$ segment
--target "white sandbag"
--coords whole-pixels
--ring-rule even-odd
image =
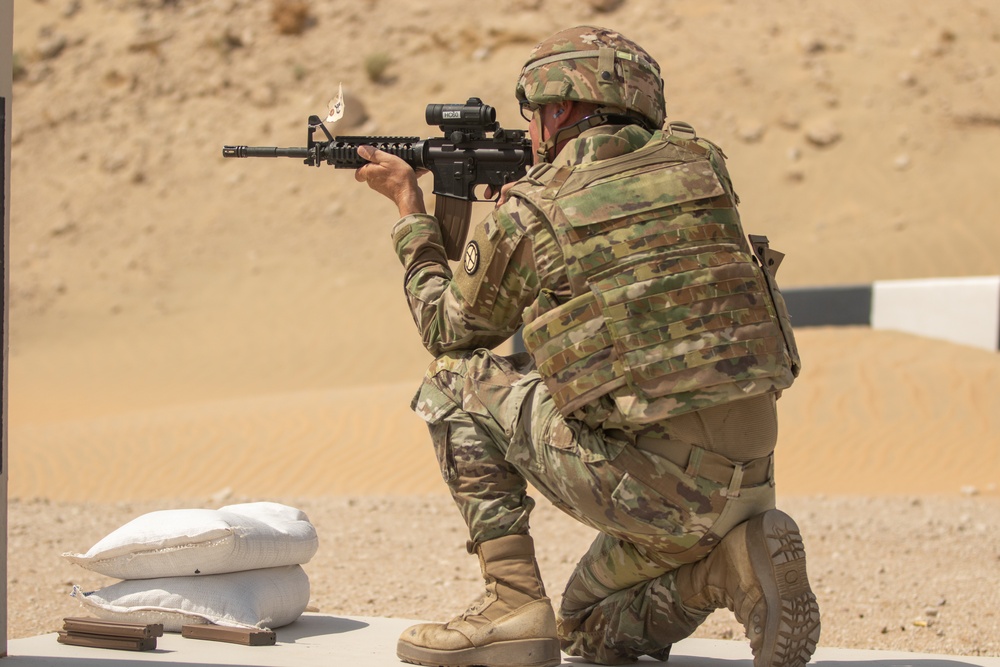
[[[122,581],[96,591],[84,593],[75,585],[72,594],[88,612],[100,618],[123,622],[162,623],[165,631],[180,632],[181,625],[210,623],[231,627],[272,629],[292,623],[304,612],[309,600],[310,591],[308,577],[300,565],[196,577],[174,577]]]
[[[271,502],[258,502],[225,506],[219,509],[184,509],[155,511],[136,518],[103,538],[84,554],[64,553],[66,559],[89,570],[120,579],[138,579],[209,575],[308,563],[319,547],[315,528],[304,513],[295,508]]]

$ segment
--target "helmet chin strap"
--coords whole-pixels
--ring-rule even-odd
[[[540,142],[536,156],[537,162],[550,162],[554,157],[555,147],[563,142],[571,140],[591,128],[607,124],[638,124],[647,125],[640,120],[626,114],[617,109],[601,108],[591,115],[584,118],[573,125],[562,128],[547,140]],[[541,118],[539,114],[539,121],[540,125],[539,136],[541,136]]]
[[[549,151],[556,145],[551,136],[548,140],[540,141],[535,156],[535,164],[538,164],[550,162],[550,158],[548,157]],[[538,136],[541,138],[544,134],[544,125],[541,113],[536,113],[532,121],[533,123],[537,118],[538,126]]]

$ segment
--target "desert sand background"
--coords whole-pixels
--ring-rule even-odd
[[[10,250],[9,465],[10,637],[53,631],[78,608],[68,594],[72,583],[95,587],[110,583],[64,563],[59,553],[82,550],[138,513],[172,507],[213,507],[242,500],[276,500],[302,507],[318,526],[322,545],[309,570],[315,609],[332,614],[447,619],[477,594],[478,567],[464,552],[465,531],[438,476],[425,429],[407,405],[430,358],[420,345],[401,296],[401,272],[388,239],[393,207],[342,171],[306,168],[295,160],[223,160],[222,144],[304,146],[307,115],[322,114],[342,82],[348,115],[331,129],[338,134],[434,135],[422,118],[425,104],[479,98],[496,107],[502,125],[522,127],[512,92],[517,73],[531,46],[559,29],[585,23],[611,26],[646,46],[664,70],[669,118],[688,121],[727,152],[747,232],[765,233],[787,256],[778,279],[786,287],[865,283],[875,280],[1000,274],[1000,234],[994,194],[1000,181],[1000,7],[990,0],[935,2],[837,0],[746,2],[715,0],[523,0],[476,4],[454,0],[93,0],[17,0],[15,11]],[[827,645],[999,656],[1000,644],[1000,355],[896,332],[820,327],[797,332],[805,369],[780,402],[779,504],[798,518],[804,532]],[[554,599],[593,535],[541,503],[533,525],[542,568]],[[718,612],[698,636],[741,638],[742,632],[728,612]]]

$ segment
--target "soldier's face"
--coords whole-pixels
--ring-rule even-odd
[[[534,109],[529,125],[529,135],[532,145],[532,150],[538,160],[541,145],[555,135],[555,134],[564,123],[562,119],[566,117],[564,106],[556,104],[548,104]]]

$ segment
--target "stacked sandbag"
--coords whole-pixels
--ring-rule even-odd
[[[142,515],[103,538],[84,554],[63,553],[64,558],[89,570],[123,581],[86,594],[75,585],[72,594],[95,616],[110,620],[146,623],[162,623],[165,631],[179,632],[183,624],[211,623],[231,627],[274,629],[293,622],[304,612],[309,600],[309,580],[301,565],[307,563],[318,549],[318,537],[306,514],[297,509],[269,501],[225,506],[217,510],[203,509],[162,510]]]

